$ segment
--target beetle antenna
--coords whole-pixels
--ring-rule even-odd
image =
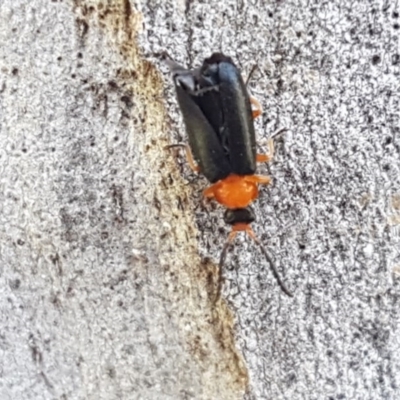
[[[223,267],[229,248],[231,245],[236,236],[237,232],[238,231],[232,231],[229,235],[227,240],[224,245],[220,256],[219,264],[218,269],[219,267],[218,274],[218,283],[216,296],[215,301],[216,302],[220,297],[222,289],[223,273]]]
[[[252,76],[257,69],[258,69],[258,65],[256,63],[252,68],[245,82],[245,86],[247,87],[251,78],[252,78]]]
[[[236,236],[237,232],[245,230],[247,233],[260,248],[262,252],[266,258],[270,266],[272,272],[282,291],[289,297],[293,297],[293,293],[289,291],[289,290],[283,282],[281,278],[274,262],[272,258],[266,249],[260,241],[255,235],[249,224],[245,224],[244,226],[238,227],[242,224],[237,224],[236,229],[231,231],[226,242],[223,247],[220,257],[219,263],[218,280],[217,292],[216,294],[215,303],[220,297],[222,289],[223,273],[223,267],[229,249],[232,243]]]
[[[255,243],[257,243],[268,262],[270,266],[271,270],[281,289],[284,293],[290,297],[293,297],[293,293],[290,292],[281,279],[275,264],[272,258],[258,238],[257,238],[252,230],[249,225],[248,230],[246,230],[249,236],[253,239]]]

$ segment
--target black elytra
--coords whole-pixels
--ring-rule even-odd
[[[190,147],[194,158],[202,174],[212,183],[222,180],[231,174],[244,175],[253,175],[256,170],[256,148],[255,133],[250,100],[247,90],[240,73],[231,58],[219,53],[215,53],[210,57],[205,59],[201,67],[194,70],[187,70],[171,62],[168,62],[173,73],[179,106],[182,112]]]

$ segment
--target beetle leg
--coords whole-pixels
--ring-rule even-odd
[[[200,170],[199,166],[195,163],[192,153],[190,149],[189,145],[186,145],[185,148],[186,153],[186,157],[190,167],[193,171],[198,173]]]
[[[250,95],[250,102],[254,107],[254,109],[252,109],[252,115],[254,119],[261,115],[262,113],[262,108],[260,102],[254,97]]]
[[[246,176],[246,181],[258,184],[270,184],[272,181],[271,177],[262,175],[248,175],[250,176]]]
[[[268,154],[257,154],[256,157],[256,161],[259,162],[269,162],[273,159],[274,153],[274,145],[273,140],[274,139],[270,138],[267,143],[268,150]]]
[[[214,198],[215,196],[214,192],[215,186],[216,185],[212,185],[210,186],[203,191],[203,193],[204,197],[209,198]]]
[[[165,147],[168,149],[178,147],[185,147],[186,157],[190,167],[193,171],[198,173],[200,170],[199,166],[195,163],[192,153],[190,149],[189,145],[185,144],[172,144],[174,145],[169,145]]]
[[[269,162],[270,160],[270,159],[269,155],[265,154],[257,154],[256,157],[256,161],[260,163],[265,162]]]

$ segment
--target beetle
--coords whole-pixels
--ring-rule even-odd
[[[271,138],[268,143],[269,150],[268,154],[257,154],[253,119],[261,114],[261,107],[257,100],[249,95],[245,84],[238,69],[231,58],[221,53],[215,53],[203,61],[202,66],[191,71],[169,59],[165,60],[172,73],[178,102],[187,132],[189,144],[186,148],[187,158],[192,169],[202,174],[212,184],[202,192],[206,198],[212,198],[225,207],[224,222],[233,227],[222,250],[219,263],[219,280],[217,294],[219,298],[222,279],[222,270],[228,250],[238,232],[245,231],[258,245],[266,258],[279,285],[285,294],[293,296],[283,283],[272,259],[266,249],[255,235],[250,225],[255,219],[255,214],[250,205],[258,196],[258,184],[269,184],[271,180],[270,176],[256,175],[256,163],[271,161],[273,154],[273,142]],[[170,145],[173,147],[182,145]]]

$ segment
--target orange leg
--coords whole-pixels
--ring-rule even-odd
[[[270,138],[267,143],[268,150],[268,154],[257,154],[256,157],[256,161],[259,162],[269,162],[272,160],[274,153],[274,145],[273,140],[274,139]]]
[[[258,184],[269,184],[273,181],[272,180],[269,176],[259,175],[248,175],[250,176],[246,176],[246,181],[251,182]]]
[[[192,153],[189,146],[187,144],[186,146],[186,157],[189,164],[189,165],[193,171],[198,173],[200,170],[199,166],[195,163]]]
[[[263,154],[257,154],[256,157],[256,161],[260,163],[265,162],[271,161],[270,160],[269,155]]]
[[[214,185],[216,184],[212,185],[207,188],[203,191],[203,196],[207,198],[213,198],[215,197],[214,190],[216,185]]]
[[[250,103],[255,107],[252,111],[252,115],[254,119],[261,115],[262,113],[262,109],[261,105],[258,100],[254,97],[250,95]]]
[[[198,173],[200,170],[199,166],[195,163],[194,159],[189,146],[184,144],[175,144],[167,146],[168,149],[176,147],[185,147],[186,156],[188,163],[190,167],[193,171]]]

